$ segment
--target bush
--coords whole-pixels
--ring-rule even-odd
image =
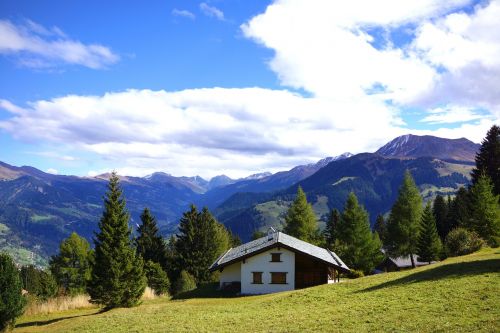
[[[39,269],[32,265],[27,266],[23,266],[21,269],[21,280],[23,288],[28,291],[30,295],[35,296],[42,300],[46,300],[56,295],[58,291],[58,287],[57,283],[54,278],[49,272]]]
[[[175,292],[178,294],[196,289],[196,283],[194,277],[190,274],[184,270],[183,270],[177,280],[175,286]]]
[[[144,268],[145,270],[145,274],[147,278],[147,284],[150,288],[154,290],[156,295],[167,294],[170,287],[170,282],[166,273],[161,267],[160,264],[151,261],[147,261]]]
[[[481,249],[485,242],[474,232],[460,227],[453,230],[446,236],[445,243],[446,251],[449,256],[459,256],[469,254]]]
[[[348,277],[354,279],[362,277],[366,276],[365,275],[363,271],[359,270],[352,269],[348,275]]]
[[[0,332],[6,331],[13,327],[16,318],[22,314],[26,301],[22,294],[22,287],[18,270],[10,257],[6,254],[0,254]]]

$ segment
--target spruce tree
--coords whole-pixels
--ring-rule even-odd
[[[211,275],[207,268],[225,251],[229,248],[231,240],[227,231],[224,226],[217,222],[206,207],[199,213],[197,208],[192,204],[190,210],[184,213],[179,224],[179,233],[175,242],[178,266],[193,276],[198,284],[211,281]]]
[[[69,237],[61,242],[59,254],[52,257],[50,261],[50,269],[59,285],[64,288],[65,292],[71,295],[85,293],[87,281],[90,279],[91,267],[91,260],[92,252],[90,248],[90,245],[85,238],[80,237],[77,233],[73,232]]]
[[[445,201],[444,197],[440,195],[437,195],[434,201],[433,206],[433,213],[436,223],[438,234],[443,242],[445,238],[451,229],[449,224],[448,215],[448,205]]]
[[[426,206],[423,212],[421,221],[420,226],[420,230],[418,240],[417,253],[419,261],[426,262],[430,263],[438,259],[442,251],[442,243],[439,237],[438,232],[436,226],[436,221],[433,214],[431,206],[429,202]]]
[[[455,196],[451,201],[448,212],[448,224],[450,231],[457,227],[471,228],[471,205],[469,192],[463,187],[460,187]]]
[[[331,210],[327,220],[326,225],[324,230],[324,234],[327,246],[330,247],[335,243],[336,237],[336,229],[339,223],[340,219],[340,213],[336,208]]]
[[[498,246],[498,242],[500,239],[500,213],[499,196],[493,194],[494,189],[490,179],[487,175],[483,174],[479,178],[475,184],[470,189],[472,213],[471,216],[471,229],[475,231],[481,237],[486,240],[489,244]]]
[[[126,203],[123,197],[117,174],[113,172],[110,178],[104,202],[104,212],[98,225],[100,230],[94,238],[95,250],[95,260],[92,267],[91,279],[86,287],[91,298],[91,302],[103,305],[108,309],[119,307],[130,307],[138,304],[146,285],[146,278],[143,271],[143,260],[136,252],[131,237],[131,230],[129,226],[129,215],[126,209]]]
[[[0,253],[0,332],[8,331],[13,328],[16,318],[22,315],[26,300],[22,295],[22,286],[18,270],[10,256],[4,253]]]
[[[490,178],[493,184],[493,193],[496,195],[500,195],[500,127],[494,124],[487,133],[475,158],[476,166],[472,172],[472,183],[476,184],[484,173]]]
[[[138,228],[138,236],[135,240],[135,244],[137,249],[137,253],[143,258],[144,262],[151,261],[160,264],[164,270],[167,268],[166,247],[163,237],[159,234],[159,230],[157,226],[156,218],[151,213],[149,209],[145,208],[140,216],[141,220],[141,224]]]
[[[301,187],[299,185],[296,198],[289,209],[285,218],[286,223],[283,232],[304,241],[314,243],[317,239],[317,233],[318,227],[317,220],[311,205],[307,201],[306,196]]]
[[[170,286],[170,281],[166,273],[162,268],[159,263],[151,261],[147,261],[144,265],[144,269],[147,280],[147,284],[150,288],[154,290],[155,294],[158,295],[167,294],[169,290]]]
[[[384,215],[379,214],[376,219],[376,221],[374,227],[374,231],[377,232],[383,244],[385,241],[387,230],[386,222],[383,216]]]
[[[337,253],[349,267],[357,270],[361,270],[366,274],[370,273],[383,259],[383,255],[381,251],[382,244],[377,233],[372,233],[370,226],[368,212],[359,204],[356,195],[351,192],[348,197],[336,231],[337,239],[335,249]]]
[[[413,269],[415,265],[414,255],[417,249],[417,243],[421,216],[423,210],[421,197],[418,189],[409,171],[405,171],[403,183],[400,188],[398,197],[392,208],[387,225],[387,240],[385,245],[390,255],[395,257],[404,256],[410,256]]]

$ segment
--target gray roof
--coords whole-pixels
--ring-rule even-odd
[[[209,268],[212,271],[243,259],[247,257],[252,256],[273,247],[280,246],[305,254],[318,259],[326,263],[341,269],[348,271],[349,269],[335,253],[327,249],[316,246],[281,232],[274,232],[255,240],[230,249],[218,258]]]
[[[397,267],[402,268],[412,267],[410,256],[406,256],[404,257],[399,257],[395,258],[391,257],[388,257],[389,260],[394,263]],[[416,266],[421,266],[430,264],[427,262],[423,262],[418,260],[418,257],[415,253],[413,256],[415,263]],[[435,264],[435,261],[430,262]]]

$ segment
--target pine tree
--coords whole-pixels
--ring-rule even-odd
[[[471,220],[471,229],[475,231],[479,236],[488,241],[490,245],[497,245],[500,235],[500,213],[499,196],[493,194],[493,186],[488,176],[483,174],[470,189],[472,213]]]
[[[379,214],[376,219],[375,225],[374,226],[374,230],[379,236],[382,243],[385,243],[386,235],[387,231],[387,227],[386,222],[383,216],[384,215]]]
[[[451,231],[457,227],[470,228],[471,220],[471,205],[469,192],[462,186],[457,192],[455,198],[452,199],[449,205],[448,214],[448,226]]]
[[[42,300],[46,300],[56,295],[58,290],[58,286],[56,281],[54,277],[50,272],[37,268],[33,265],[29,265],[27,266],[23,266],[20,271],[21,280],[23,288],[28,291],[30,295],[36,296],[37,298]]]
[[[410,256],[413,269],[415,266],[414,255],[416,252],[420,221],[422,213],[422,199],[418,189],[409,171],[405,171],[403,183],[399,190],[399,195],[395,203],[392,208],[387,225],[387,237],[386,246],[390,255],[395,257],[404,256]]]
[[[73,295],[84,293],[86,290],[86,286],[87,282],[90,278],[91,268],[91,260],[92,252],[90,248],[90,245],[85,238],[80,237],[77,233],[73,232],[69,237],[61,242],[60,247],[60,251],[58,255],[52,257],[50,261],[50,269],[59,285],[63,287],[66,293]]]
[[[214,260],[230,247],[229,235],[224,226],[217,222],[206,207],[200,213],[195,206],[192,204],[190,210],[184,213],[179,224],[179,232],[175,243],[178,262],[179,267],[185,270],[193,276],[198,284],[211,281],[211,273],[207,270]]]
[[[138,229],[138,236],[135,240],[135,244],[137,249],[137,253],[143,258],[144,262],[151,261],[160,264],[164,270],[167,268],[166,247],[163,237],[159,234],[159,230],[157,226],[156,218],[151,213],[149,209],[146,207],[140,217],[142,222]]]
[[[433,213],[436,223],[438,234],[443,242],[445,238],[451,229],[449,224],[448,213],[448,205],[445,201],[444,197],[440,195],[437,195],[434,201],[433,206]]]
[[[20,316],[23,312],[24,307],[26,303],[26,299],[22,295],[22,287],[19,272],[10,256],[4,253],[0,253],[0,332],[8,331],[9,329],[13,328],[16,318]]]
[[[426,206],[423,212],[421,221],[420,226],[420,230],[418,240],[417,253],[419,261],[431,263],[433,261],[438,259],[442,251],[442,243],[439,237],[438,232],[436,226],[436,221],[433,214],[431,206],[429,202]]]
[[[493,184],[494,191],[492,192],[496,195],[500,195],[500,127],[494,124],[487,133],[475,158],[476,166],[472,172],[472,184],[476,184],[484,173],[490,178]]]
[[[100,230],[94,238],[95,250],[95,260],[92,267],[91,279],[86,287],[91,298],[91,302],[103,305],[108,309],[119,307],[129,307],[137,304],[144,291],[146,284],[146,278],[143,271],[143,260],[136,252],[131,239],[131,230],[129,226],[129,215],[126,209],[126,203],[122,196],[118,177],[114,171],[110,178],[104,204],[104,212],[98,225]]]
[[[351,192],[348,197],[336,231],[337,239],[335,249],[337,253],[349,267],[357,270],[361,270],[366,274],[370,273],[383,259],[383,255],[381,251],[382,244],[377,233],[372,233],[370,226],[368,213],[363,207],[359,205],[357,198],[354,193]]]
[[[302,240],[314,243],[317,239],[317,233],[318,227],[316,217],[311,205],[307,201],[306,196],[301,187],[299,185],[297,192],[297,197],[289,209],[285,218],[286,223],[283,231],[285,233]]]
[[[336,229],[339,223],[340,219],[340,212],[336,209],[332,209],[329,214],[328,217],[324,231],[323,231],[327,246],[330,247],[335,243],[336,237]]]

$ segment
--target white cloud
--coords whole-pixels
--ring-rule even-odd
[[[56,175],[59,174],[58,170],[54,169],[55,168],[50,168],[46,170],[47,173]]]
[[[219,20],[223,21],[225,20],[224,13],[219,9],[214,6],[210,6],[207,4],[203,2],[199,4],[199,7],[203,14],[210,17],[213,17]]]
[[[424,122],[432,124],[447,124],[469,122],[474,120],[478,120],[486,118],[484,114],[463,106],[457,106],[449,105],[445,107],[436,108],[429,111],[429,115],[422,119],[421,122]]]
[[[188,18],[194,20],[196,17],[193,13],[187,10],[172,9],[172,15],[182,17]]]
[[[30,67],[54,67],[61,64],[79,65],[94,69],[100,69],[116,63],[120,57],[107,47],[99,44],[85,44],[79,41],[71,39],[64,34],[60,29],[56,27],[48,29],[32,21],[27,21],[21,25],[16,25],[8,20],[0,20],[0,54],[16,56],[20,64]]]

